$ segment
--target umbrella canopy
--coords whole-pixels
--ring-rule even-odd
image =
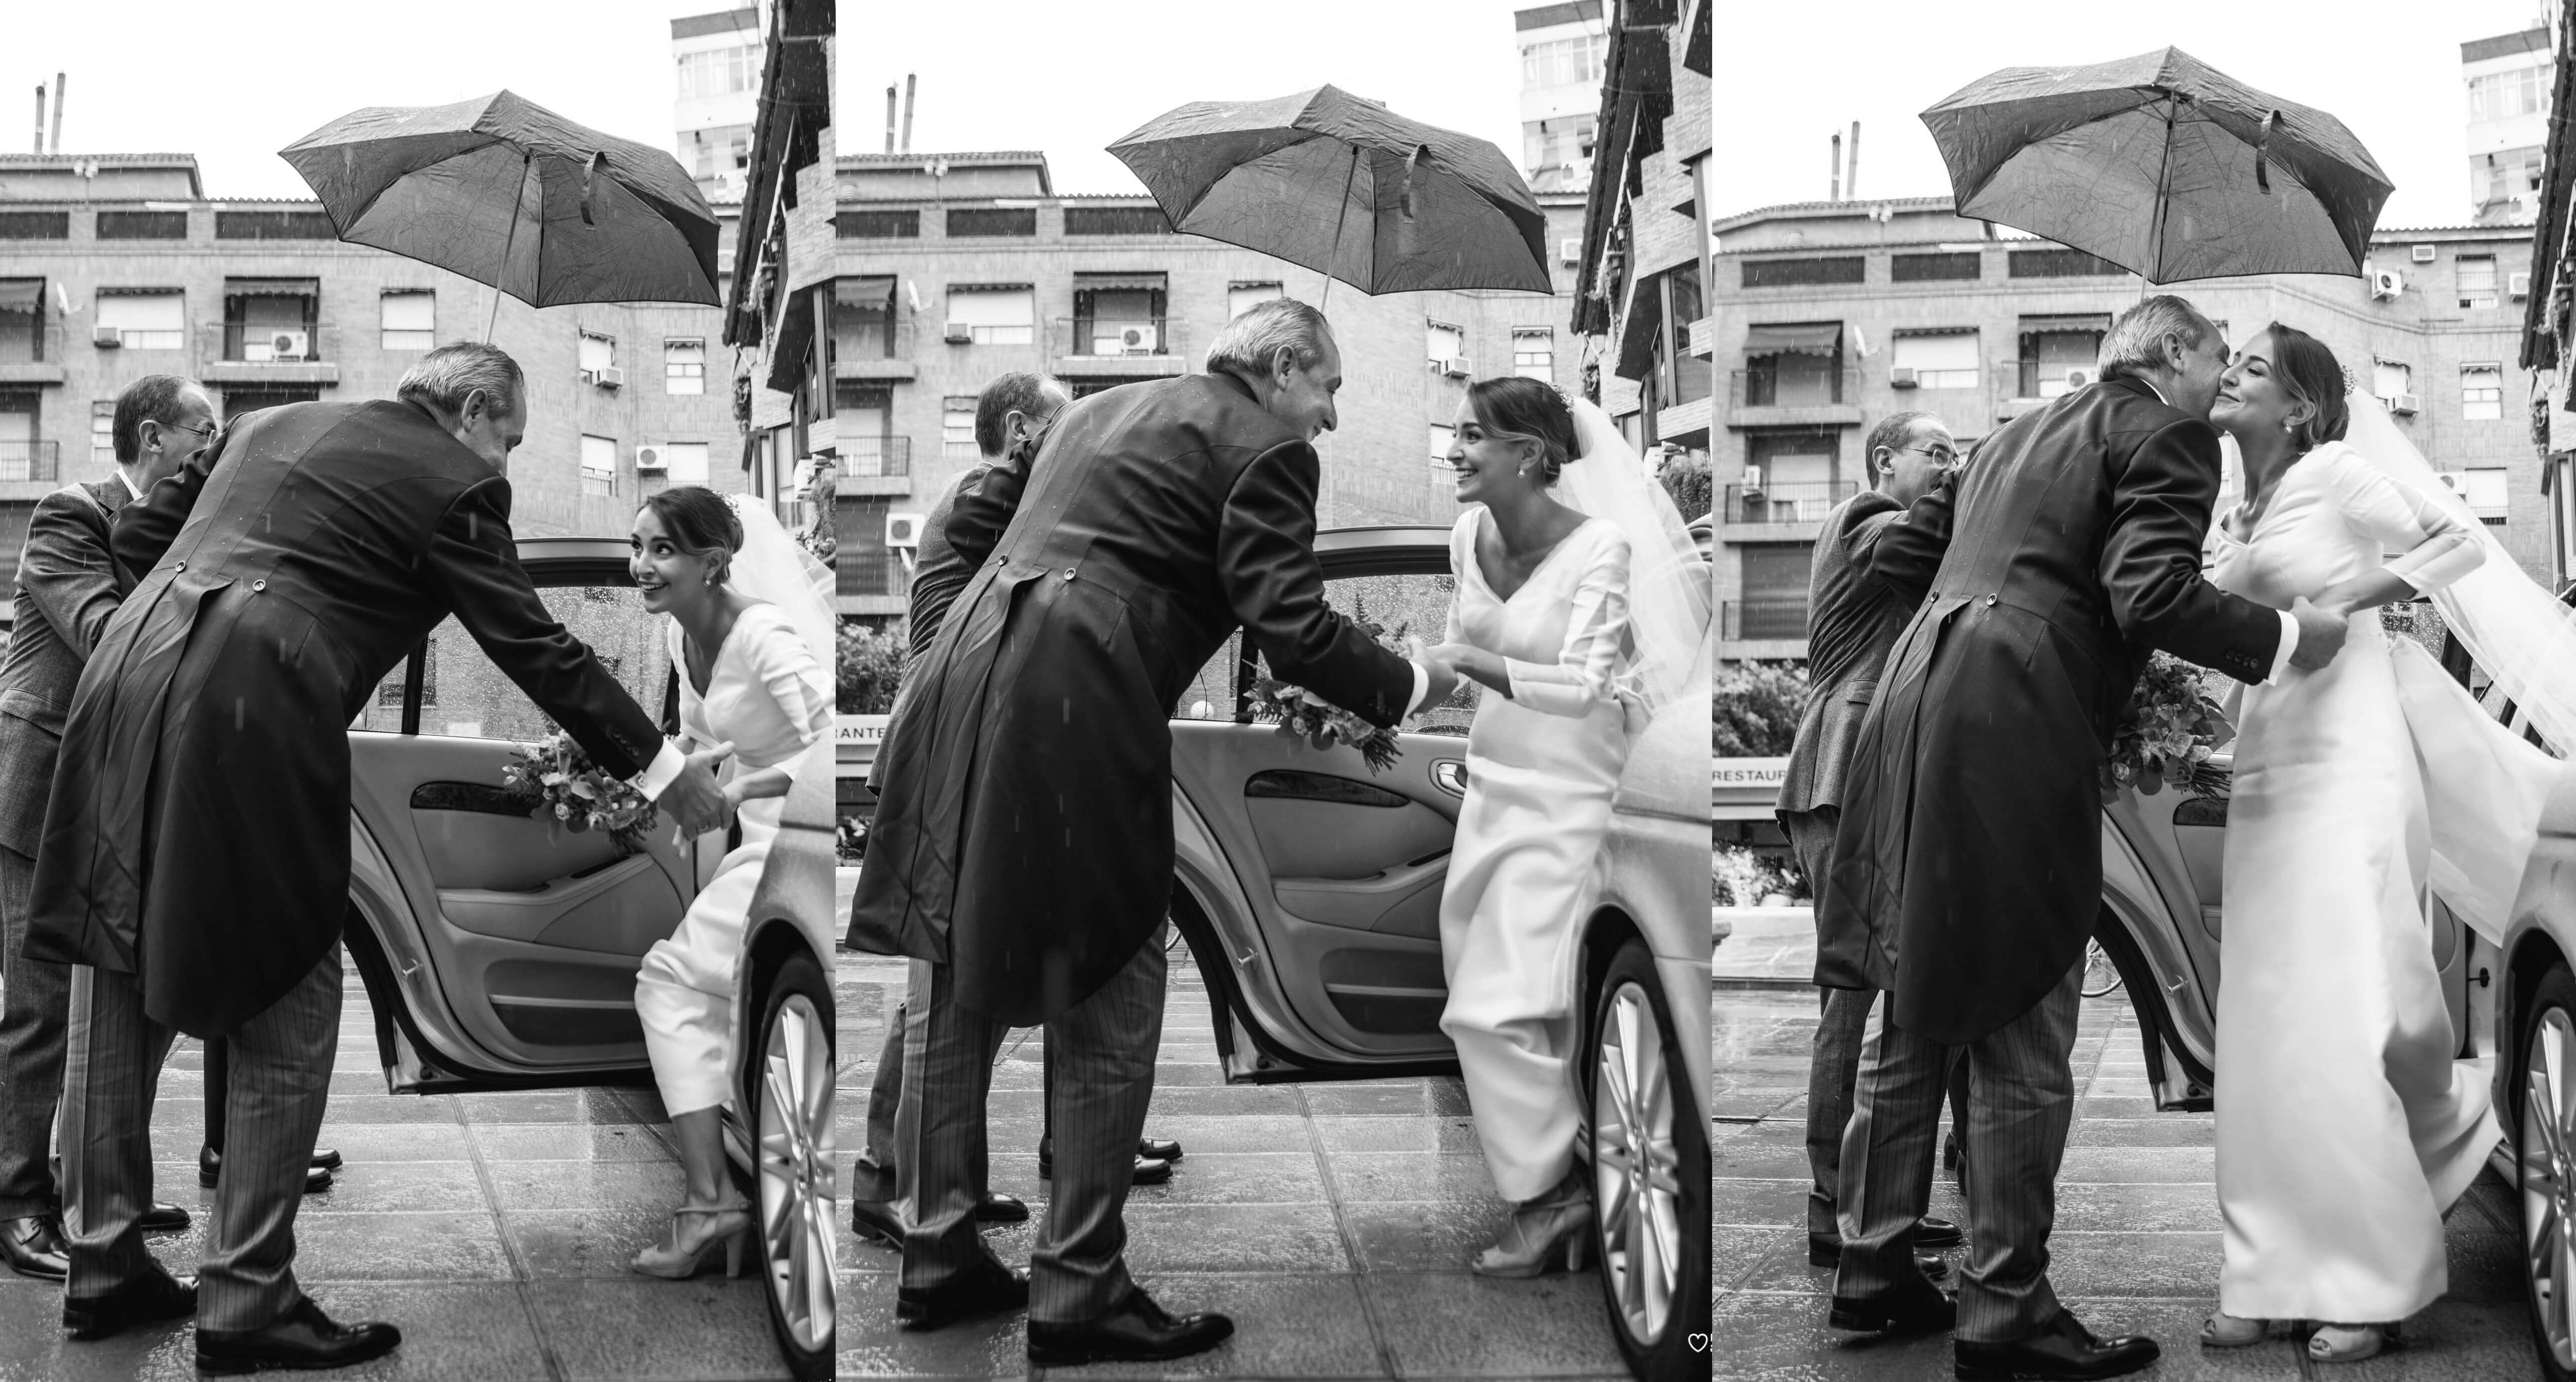
[[[1492,143],[1396,116],[1382,106],[1327,85],[1291,96],[1250,102],[1196,102],[1170,111],[1108,146],[1146,185],[1176,229],[1255,249],[1352,284],[1367,294],[1476,287],[1550,292],[1543,215],[1519,173]]]
[[[2161,283],[2260,273],[2359,274],[2375,219],[2394,186],[2354,135],[2332,115],[2249,88],[2175,48],[2079,68],[2004,68],[1974,83],[1921,114],[1947,162],[1960,215],[2003,223],[2091,253]]]
[[[441,106],[364,108],[341,117],[280,152],[317,194],[343,240],[374,246],[456,272],[539,307],[582,302],[660,301],[716,305],[718,220],[674,156],[654,147],[597,133],[504,90],[488,97]]]

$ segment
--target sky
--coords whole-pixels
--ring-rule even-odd
[[[1781,203],[1826,200],[1832,175],[1831,135],[1862,122],[1858,188],[1863,199],[1948,195],[1948,175],[1919,113],[1997,68],[2102,62],[2173,45],[2256,89],[2335,114],[2356,134],[2397,187],[2378,221],[2384,227],[2459,225],[2470,219],[2465,94],[2458,43],[2535,27],[2543,0],[2311,0],[2307,3],[2188,0],[2130,7],[2082,4],[2020,5],[1997,8],[1994,22],[1968,22],[1976,4],[1948,8],[1912,0],[1830,0],[1824,4],[1722,3],[1714,90],[1716,134],[1714,211],[1721,216]],[[1818,16],[1833,16],[1830,39],[1819,33]]]
[[[508,88],[579,123],[669,149],[675,88],[667,20],[724,8],[707,0],[444,0],[432,7],[398,7],[371,0],[129,0],[115,4],[29,4],[0,4],[0,150],[31,148],[35,86],[68,72],[63,152],[195,152],[210,197],[303,197],[310,193],[274,151],[363,105],[438,105]],[[1308,0],[1289,6],[1252,6],[1224,0],[999,0],[906,4],[845,0],[839,5],[837,139],[842,152],[882,151],[884,87],[918,73],[914,150],[1043,149],[1060,192],[1141,191],[1104,146],[1186,101],[1275,97],[1330,82],[1417,119],[1494,140],[1518,163],[1518,63],[1511,12],[1532,0]]]

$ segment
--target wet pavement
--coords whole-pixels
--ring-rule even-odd
[[[2405,1324],[2406,1347],[2360,1364],[2312,1365],[2286,1333],[2246,1350],[2203,1351],[2195,1341],[2201,1323],[2215,1306],[2221,1227],[2214,1190],[2214,1123],[2211,1115],[2158,1113],[2149,1096],[2139,1032],[2123,995],[2085,1003],[2073,1059],[2079,1105],[2059,1184],[2050,1274],[2062,1298],[2097,1333],[2145,1333],[2166,1350],[2147,1378],[2328,1378],[2355,1381],[2536,1378],[2511,1191],[2490,1171],[2448,1216],[2450,1295]],[[1747,986],[1713,993],[1715,1373],[1720,1378],[1849,1380],[1948,1378],[1948,1336],[1883,1343],[1826,1328],[1831,1271],[1807,1266],[1804,1236],[1804,1091],[1817,1008],[1814,991]],[[1946,1174],[1936,1178],[1931,1213],[1957,1219],[1965,1208]]]

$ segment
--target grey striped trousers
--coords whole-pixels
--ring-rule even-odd
[[[1906,1033],[1885,1021],[1886,1002],[1873,1006],[1856,1098],[1841,1154],[1840,1225],[1843,1247],[1834,1292],[1838,1298],[1866,1300],[1886,1295],[1919,1274],[1913,1255],[1914,1224],[1928,1208],[1940,1108],[1954,1060],[1967,1062],[1969,1095],[1962,1137],[1966,1174],[1968,1256],[1960,1284],[1955,1338],[1972,1342],[2007,1342],[2027,1336],[2050,1322],[2062,1309],[2046,1277],[2055,1185],[2072,1118],[2073,1082],[2069,1062],[2080,1004],[2080,965],[2027,1012],[1980,1040],[1955,1049]]]
[[[295,989],[232,1032],[226,1148],[199,1279],[197,1322],[202,1329],[243,1330],[265,1328],[304,1298],[292,1270],[295,1219],[327,1102],[342,1003],[340,952],[335,945]],[[133,975],[73,966],[69,1045],[62,1113],[66,1233],[71,1242],[69,1296],[107,1295],[139,1276],[151,1261],[136,1220],[152,1199],[151,1110],[158,1079],[175,1033],[147,1016]]]

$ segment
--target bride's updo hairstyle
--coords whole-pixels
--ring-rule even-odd
[[[1564,465],[1577,458],[1577,430],[1569,405],[1558,388],[1530,377],[1511,375],[1481,379],[1468,388],[1468,400],[1473,415],[1489,436],[1508,441],[1530,440],[1539,444],[1541,469],[1545,485],[1555,484]]]
[[[724,496],[704,486],[688,485],[667,488],[647,497],[641,507],[652,510],[675,546],[685,553],[709,561],[709,585],[721,585],[729,577],[731,556],[740,550],[746,538],[740,520]]]
[[[2326,442],[2343,440],[2349,426],[2349,413],[2343,368],[2328,346],[2297,328],[2273,320],[2263,330],[2273,341],[2273,377],[2291,397],[2311,404],[2315,415],[2292,432],[2294,445],[2302,453]]]

